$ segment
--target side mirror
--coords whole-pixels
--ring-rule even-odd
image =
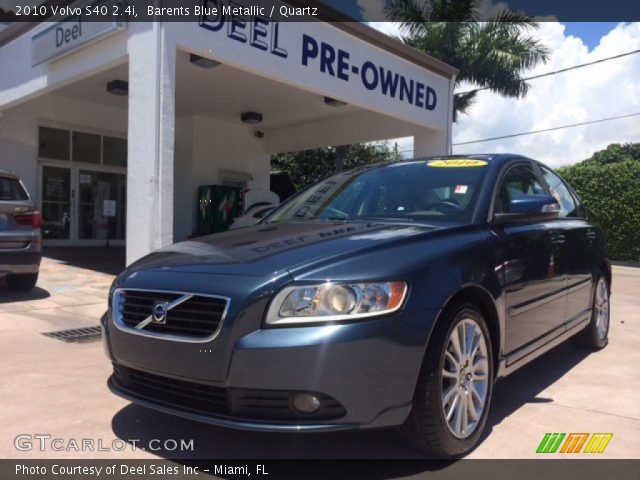
[[[561,208],[557,201],[554,197],[547,195],[524,195],[509,202],[509,211],[506,213],[498,213],[494,215],[493,223],[509,223],[533,221],[542,221],[557,218]]]

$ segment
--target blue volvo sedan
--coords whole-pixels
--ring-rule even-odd
[[[124,398],[158,410],[217,425],[243,429],[286,432],[309,432],[398,426],[412,446],[439,456],[462,456],[479,443],[488,416],[494,382],[571,337],[584,348],[602,349],[608,342],[611,271],[601,231],[589,223],[587,212],[570,186],[548,167],[522,156],[503,154],[441,157],[370,166],[336,174],[309,187],[280,205],[257,225],[179,243],[162,249],[134,263],[117,277],[110,291],[109,309],[102,320],[105,349],[115,368],[108,387]]]

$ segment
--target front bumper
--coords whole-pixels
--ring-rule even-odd
[[[108,380],[111,391],[131,401],[161,411],[220,426],[250,430],[273,431],[320,431],[386,427],[402,424],[410,411],[415,387],[429,333],[437,315],[435,310],[403,311],[387,316],[349,324],[283,328],[262,328],[262,321],[269,297],[258,295],[259,299],[234,307],[234,302],[218,336],[209,343],[190,344],[140,336],[116,328],[108,315],[103,318],[105,349],[114,364],[169,379],[188,388],[190,383],[231,392],[242,388],[265,391],[316,392],[334,399],[345,410],[339,418],[261,418],[258,414],[250,417],[235,413],[234,408],[221,413],[189,408],[166,401],[159,395],[141,395],[121,384],[115,375]],[[217,285],[230,289],[219,293],[236,299],[232,279],[227,278],[225,283]]]
[[[362,428],[380,428],[401,425],[408,415],[411,409],[410,403],[389,409],[382,413],[372,422],[366,425],[341,421],[305,423],[295,422],[273,422],[256,419],[255,420],[221,416],[207,415],[193,411],[189,411],[160,403],[157,400],[142,398],[120,387],[112,376],[108,380],[107,384],[111,392],[131,402],[162,412],[196,421],[226,428],[251,431],[292,433],[293,432],[320,432],[352,430]]]

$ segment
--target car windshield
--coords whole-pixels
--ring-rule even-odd
[[[263,220],[268,223],[294,221],[367,219],[417,221],[440,221],[460,223],[470,222],[477,199],[479,188],[487,170],[487,162],[474,159],[454,159],[448,158],[390,164],[371,168],[356,169],[332,176],[313,185],[281,205]]]

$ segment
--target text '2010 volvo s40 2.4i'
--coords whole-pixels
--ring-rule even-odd
[[[538,162],[515,155],[480,155],[465,157],[442,157],[373,166],[340,173],[314,184],[280,205],[257,225],[175,244],[140,259],[117,277],[110,292],[109,312],[102,319],[106,351],[115,368],[108,385],[118,395],[155,409],[222,426],[256,430],[302,432],[399,426],[413,446],[440,456],[462,455],[479,443],[487,418],[495,380],[508,374],[569,337],[594,350],[607,345],[611,273],[600,230],[591,225],[577,195],[556,173]]]

